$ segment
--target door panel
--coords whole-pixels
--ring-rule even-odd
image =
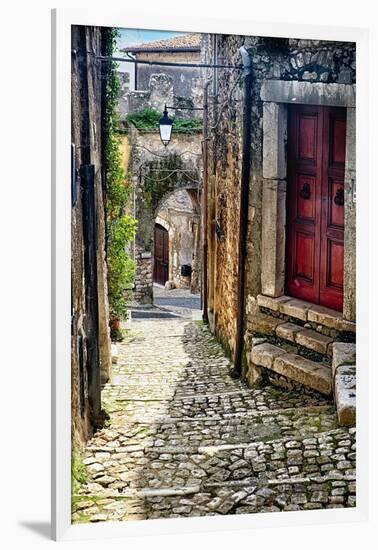
[[[298,160],[307,161],[312,161],[315,165],[317,158],[317,142],[316,138],[318,130],[318,118],[317,114],[307,114],[303,113],[303,115],[298,117],[299,130],[297,134],[298,143],[297,147],[298,151]]]
[[[308,281],[309,283],[313,284],[315,275],[314,264],[314,259],[315,245],[314,236],[310,234],[302,233],[298,231],[296,234],[296,256],[297,260],[295,272],[297,276]]]
[[[168,261],[169,255],[169,251],[168,232],[165,228],[158,224],[155,224],[154,239],[154,282],[164,285],[169,277],[169,265]]]
[[[289,107],[289,117],[287,221],[287,266],[286,289],[288,294],[314,303],[318,303],[342,311],[343,297],[344,232],[344,185],[346,126],[346,111],[342,108],[297,105]]]
[[[319,260],[320,238],[317,228],[320,223],[321,207],[319,199],[321,184],[321,162],[318,152],[321,147],[321,140],[322,118],[317,107],[307,106],[301,106],[301,108],[291,109],[289,119],[288,170],[287,263],[286,291],[289,295],[313,302],[317,302],[319,290]]]
[[[322,204],[321,235],[322,240],[321,253],[319,303],[341,311],[343,306],[344,241],[344,183],[345,161],[346,129],[346,110],[341,108],[324,108],[324,131],[323,164]]]

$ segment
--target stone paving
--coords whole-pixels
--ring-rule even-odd
[[[73,522],[106,521],[301,510],[355,506],[355,429],[338,427],[332,401],[314,392],[295,392],[268,386],[253,390],[228,375],[230,365],[220,346],[202,323],[176,317],[172,319],[148,319],[133,322],[133,329],[128,339],[119,345],[119,358],[110,383],[105,385],[102,395],[104,407],[110,416],[109,426],[97,432],[87,445],[84,458],[88,479],[73,495]]]
[[[201,301],[200,294],[192,294],[189,289],[178,288],[176,289],[167,289],[155,283],[153,288],[154,304],[161,309],[166,310],[182,317],[192,319],[193,311],[200,311],[201,305]]]

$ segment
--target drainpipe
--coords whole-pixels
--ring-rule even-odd
[[[202,297],[203,319],[204,322],[208,323],[208,89],[210,82],[208,81],[204,84],[203,99],[203,132],[202,149],[203,171],[202,202],[202,229],[203,241],[202,264]]]
[[[245,292],[245,266],[247,251],[248,213],[250,178],[251,154],[251,124],[252,102],[252,62],[249,54],[244,46],[239,49],[243,60],[244,93],[243,118],[242,153],[241,185],[240,198],[239,223],[238,264],[237,310],[236,337],[234,360],[233,367],[230,374],[234,378],[240,378],[242,371],[242,364],[244,337]]]

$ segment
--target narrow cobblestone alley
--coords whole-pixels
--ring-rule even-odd
[[[87,480],[73,497],[73,522],[139,519],[316,509],[355,506],[355,429],[338,428],[332,401],[315,393],[299,393],[268,386],[258,389],[251,389],[228,375],[229,363],[220,346],[203,323],[176,317],[160,319],[142,319],[133,321],[132,331],[120,345],[118,363],[114,366],[111,382],[105,385],[102,394],[103,406],[110,415],[109,426],[97,432],[87,445],[84,461],[87,471]]]

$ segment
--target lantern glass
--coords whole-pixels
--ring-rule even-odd
[[[168,117],[167,107],[165,106],[163,117],[160,119],[159,124],[160,136],[161,140],[166,147],[171,140],[171,136],[173,120]]]

